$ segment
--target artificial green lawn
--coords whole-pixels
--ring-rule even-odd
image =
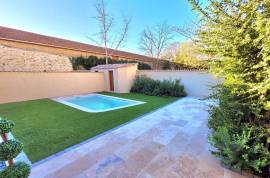
[[[15,137],[24,143],[24,150],[32,162],[35,162],[60,151],[68,147],[83,141],[131,120],[139,116],[165,105],[176,100],[178,98],[149,96],[138,94],[122,94],[102,93],[104,94],[148,102],[144,104],[102,113],[87,113],[56,102],[49,99],[45,99],[22,102],[3,104],[0,105],[0,116],[14,121],[16,123],[13,133]]]

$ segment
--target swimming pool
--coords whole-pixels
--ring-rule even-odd
[[[138,101],[111,96],[99,94],[89,94],[87,95],[78,95],[69,97],[65,97],[55,98],[53,100],[58,102],[75,108],[86,112],[95,112],[93,113],[100,112],[110,111],[113,110],[123,108],[138,105],[146,103],[144,102]]]

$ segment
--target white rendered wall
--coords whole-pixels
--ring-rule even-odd
[[[188,95],[189,96],[200,97],[200,98],[208,96],[211,92],[211,86],[222,82],[223,80],[219,78],[217,78],[210,74],[205,71],[183,71],[163,70],[164,71],[159,70],[155,71],[156,70],[146,70],[142,71],[138,71],[138,75],[145,75],[153,79],[160,80],[170,79],[173,80],[180,80],[182,85],[183,84]]]

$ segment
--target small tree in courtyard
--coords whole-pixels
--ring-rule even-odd
[[[23,144],[20,142],[16,140],[8,140],[8,134],[12,129],[14,126],[14,122],[10,121],[11,120],[1,119],[0,117],[0,133],[2,137],[3,141],[0,145],[0,161],[8,161],[8,167],[4,170],[0,172],[0,178],[26,178],[29,176],[30,172],[30,166],[27,164],[22,162],[18,162],[14,163],[13,159],[16,158],[23,148]]]
[[[116,34],[113,33],[114,29],[115,21],[114,17],[108,13],[105,2],[104,0],[97,0],[97,4],[95,6],[96,11],[97,15],[93,18],[98,22],[99,28],[99,32],[95,34],[91,35],[93,36],[88,38],[99,45],[101,45],[104,47],[105,53],[106,64],[109,64],[109,59],[113,54],[114,50],[117,50],[123,45],[127,38],[128,32],[130,25],[132,19],[130,17],[128,18],[124,16],[123,17],[123,23],[119,30],[120,31]]]

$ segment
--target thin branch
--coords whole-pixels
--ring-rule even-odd
[[[132,19],[130,18],[126,19],[128,18],[124,18],[124,28],[122,30],[122,34],[121,34],[117,44],[115,48],[116,49],[118,49],[122,44],[125,40],[126,39],[130,24]]]
[[[168,46],[173,38],[171,27],[164,22],[164,23],[157,25],[154,27],[145,29],[142,33],[140,44],[140,49],[142,50],[148,55],[150,54],[151,56],[156,58],[156,68],[158,68],[159,59],[161,58],[161,55]]]
[[[106,59],[106,63],[108,63],[108,57],[111,56],[114,50],[112,49],[117,49],[121,47],[121,45],[125,42],[127,35],[130,23],[131,23],[131,18],[124,18],[124,21],[123,28],[120,30],[123,31],[113,37],[111,34],[113,33],[114,19],[112,16],[107,13],[106,6],[104,0],[97,0],[97,4],[95,6],[96,11],[97,15],[93,18],[99,23],[99,32],[94,36],[98,36],[98,39],[94,39],[93,37],[87,37],[93,41],[98,44],[103,44],[103,46],[105,50]],[[112,48],[108,48],[109,45]],[[97,42],[100,41],[100,43]]]

